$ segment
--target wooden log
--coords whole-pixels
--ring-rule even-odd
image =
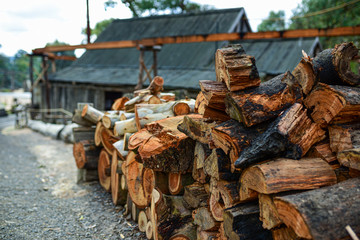
[[[146,235],[147,239],[153,239],[153,229],[152,222],[150,221],[148,221],[146,227]]]
[[[160,99],[166,102],[173,101],[175,101],[176,97],[174,93],[165,93],[161,92],[157,95],[161,98]]]
[[[337,160],[336,156],[332,151],[330,147],[330,143],[328,138],[314,145],[309,151],[306,155],[305,157],[321,158],[329,163],[331,163]]]
[[[208,205],[207,201],[209,197],[209,194],[205,189],[204,185],[197,182],[196,182],[192,184],[184,187],[184,195],[183,197],[185,202],[193,209],[194,209]]]
[[[123,141],[124,139],[124,142],[123,151],[127,151],[127,152],[129,151],[128,144],[129,146],[129,141],[130,137],[134,134],[132,133],[125,133],[124,136]]]
[[[329,164],[320,158],[304,158],[299,160],[285,159],[278,159],[268,162],[252,166],[244,171],[240,179],[240,188],[239,192],[241,201],[249,200],[246,195],[244,197],[242,193],[249,189],[253,190],[259,193],[268,194],[296,190],[302,190],[313,189],[329,185],[336,184],[336,176],[333,170]]]
[[[82,110],[75,109],[73,114],[72,121],[74,123],[76,123],[82,126],[86,127],[90,127],[94,125],[94,123],[90,121],[87,120],[81,116],[82,112]]]
[[[98,173],[100,185],[108,192],[112,191],[111,190],[111,175],[110,171],[111,167],[111,159],[109,155],[105,149],[102,149],[99,156],[98,167]]]
[[[84,140],[94,140],[95,132],[95,128],[91,127],[77,127],[72,129],[73,132],[74,140],[75,143]]]
[[[273,201],[273,197],[272,195],[264,194],[259,194],[258,199],[259,197],[259,207],[260,213],[259,218],[262,222],[262,227],[269,230],[278,227],[283,223],[281,219],[280,218],[275,205]]]
[[[142,211],[139,211],[138,220],[138,226],[140,231],[142,232],[146,232],[148,220],[146,214],[144,210],[140,210]]]
[[[135,118],[132,118],[124,120],[115,122],[114,127],[114,135],[117,136],[121,136],[125,134],[126,133],[134,133],[138,131],[137,128]]]
[[[233,181],[231,182],[223,180],[221,180],[217,182],[217,187],[219,190],[221,197],[223,203],[225,208],[229,208],[235,205],[239,202],[240,198],[239,199],[238,185],[238,181]]]
[[[138,220],[138,217],[140,210],[133,201],[132,203],[131,211],[130,215],[131,213],[131,219],[135,222],[139,221]]]
[[[218,230],[220,226],[220,222],[218,222],[212,217],[211,213],[207,207],[202,207],[195,209],[192,213],[192,215],[194,223],[195,224],[200,227],[200,230],[207,231]]]
[[[271,239],[271,232],[265,229],[263,229],[261,223],[259,219],[259,206],[255,203],[248,203],[246,204],[240,204],[230,208],[224,210],[224,228],[226,236],[230,239],[238,240],[243,239]]]
[[[194,162],[192,171],[192,175],[193,179],[201,183],[205,183],[207,179],[203,168],[206,160],[211,153],[211,151],[208,145],[203,144],[199,142],[196,142],[194,152]]]
[[[187,172],[192,165],[195,142],[177,129],[178,124],[183,120],[183,115],[174,117],[163,119],[146,125],[144,129],[136,133],[130,138],[129,149],[132,150],[136,150],[139,154],[145,167],[153,169],[156,171],[173,172]]]
[[[251,87],[255,87],[260,85],[260,80],[258,72],[255,63],[255,58],[247,55],[241,45],[236,45],[227,47],[216,50],[215,61],[215,65],[216,77],[217,81],[225,83],[229,91],[236,91]]]
[[[191,115],[191,117],[187,116],[184,116],[183,121],[177,126],[178,130],[186,134],[186,135],[194,140],[204,144],[209,144],[211,140],[211,134],[212,128],[214,128],[217,124],[216,122],[203,118],[203,116],[199,114],[195,115]]]
[[[84,182],[98,181],[98,171],[96,170],[81,169],[77,169],[77,182],[78,184]]]
[[[346,150],[356,148],[360,148],[360,123],[354,123],[352,124],[335,124],[328,127],[329,136],[330,142],[330,147],[332,151],[332,152],[337,153]]]
[[[289,108],[296,102],[302,102],[302,92],[299,85],[295,83],[292,83],[292,87],[286,83],[289,82],[294,82],[293,77],[289,71],[285,74],[282,74],[261,84],[256,88],[248,89],[241,91],[228,93],[225,99],[226,111],[231,118],[243,123],[244,125],[248,127],[276,118],[283,111]]]
[[[215,231],[204,231],[199,228],[198,227],[197,234],[197,239],[218,239],[218,236],[219,232]]]
[[[132,204],[133,206],[131,198],[129,192],[127,195],[127,200],[125,205],[124,206],[125,211],[123,213],[124,216],[129,216],[131,212]]]
[[[212,214],[212,215],[216,221],[223,221],[223,215],[224,205],[221,199],[221,195],[219,190],[217,188],[213,188],[210,195],[209,202],[209,207]]]
[[[134,92],[135,96],[142,95],[140,94],[145,94],[158,95],[163,89],[164,80],[163,78],[159,76],[155,76],[152,80],[149,85],[146,89],[141,89]]]
[[[307,95],[311,92],[312,88],[316,85],[317,81],[314,71],[312,61],[312,59],[308,57],[302,57],[302,58],[299,63],[292,72],[292,74],[300,85],[304,94]]]
[[[101,121],[104,127],[108,129],[113,129],[115,124],[115,122],[120,121],[120,114],[122,114],[118,112],[116,113],[110,114],[106,114],[103,116]]]
[[[199,113],[204,111],[204,107],[207,106],[207,103],[204,95],[202,91],[200,91],[197,96],[195,102],[195,109],[194,107],[195,113]]]
[[[345,228],[349,223],[355,232],[360,232],[360,225],[358,220],[360,207],[360,177],[341,182],[335,185],[318,189],[297,194],[280,197],[275,197],[274,201],[280,217],[287,226],[292,228],[299,237],[310,239],[343,239],[348,238],[348,234]]]
[[[222,122],[227,121],[231,118],[226,114],[225,109],[221,111],[221,110],[214,109],[210,107],[206,106],[203,112],[199,111],[199,113],[203,115],[204,118],[207,118],[214,121],[220,121]]]
[[[318,83],[309,95],[304,101],[305,106],[309,109],[311,109],[311,116],[314,121],[324,126],[330,123],[346,123],[359,121],[360,117],[360,89],[355,87],[327,85],[322,83]]]
[[[213,128],[212,133],[212,139],[216,147],[222,149],[225,153],[225,154],[229,155],[231,162],[231,170],[234,171],[235,169],[233,163],[238,159],[241,152],[249,146],[251,142],[262,130],[257,128],[247,128],[242,125],[244,124],[232,119],[220,124]]]
[[[300,103],[295,103],[293,106],[283,113],[270,125],[266,131],[258,136],[251,142],[250,146],[242,151],[239,158],[235,161],[235,167],[240,168],[245,168],[256,163],[276,157],[284,157],[294,159],[299,159],[307,153],[311,146],[325,138],[325,132],[321,129],[319,124],[313,123],[311,119],[307,115],[307,111]]]
[[[212,152],[206,160],[204,164],[204,168],[205,174],[209,176],[218,180],[234,181],[239,179],[240,175],[238,172],[231,172],[231,162],[229,158],[222,149],[218,148],[212,150]]]
[[[93,140],[82,140],[82,141],[74,143],[73,148],[73,154],[77,168],[81,168],[91,170],[96,170],[98,165],[98,161],[101,148],[97,147],[96,147]]]
[[[128,151],[124,151],[124,139],[120,139],[120,140],[114,143],[113,144],[114,150],[115,150],[118,157],[123,161],[127,160],[126,159],[126,157],[128,153]]]
[[[144,103],[153,104],[158,104],[162,103],[162,102],[159,97],[158,97],[155,95],[147,94],[143,95],[141,94],[131,99],[127,102],[125,104],[125,111],[128,112],[134,112],[135,110],[135,106],[138,104]]]
[[[358,50],[355,45],[351,42],[346,42],[337,45],[332,49],[327,49],[321,52],[313,59],[314,69],[320,80],[322,82],[333,85],[349,85],[356,86],[360,85],[360,77],[359,73],[355,73],[351,70],[350,65],[351,60],[358,56]]]
[[[100,131],[101,141],[102,145],[107,152],[111,155],[113,154],[113,150],[115,149],[113,145],[115,143],[119,141],[120,139],[120,138],[114,135],[112,131],[106,128],[103,128],[101,132]]]
[[[129,101],[129,98],[127,97],[122,97],[117,99],[116,99],[112,105],[111,108],[113,110],[124,110],[124,106],[127,101]]]
[[[225,105],[224,100],[226,96],[226,95],[229,91],[226,86],[225,84],[226,83],[209,80],[200,80],[199,83],[202,93],[205,99],[205,105],[214,109],[221,110],[223,111],[225,109]]]
[[[135,116],[135,113],[123,112],[120,114],[120,120],[123,120],[121,121],[126,120],[132,118],[136,117]]]
[[[291,228],[284,226],[281,227],[276,229],[273,229],[272,232],[272,236],[273,240],[296,240],[300,239]]]
[[[342,151],[337,154],[337,158],[340,164],[349,168],[354,169],[360,171],[360,148],[356,148],[354,149],[350,149]]]
[[[95,124],[101,120],[104,115],[104,113],[87,104],[83,108],[81,116],[87,120]]]
[[[185,223],[177,229],[175,229],[172,233],[172,235],[169,240],[193,240],[197,239],[197,235],[196,226],[190,221],[189,221]]]
[[[194,182],[194,178],[193,180],[191,173],[182,174],[177,172],[169,172],[168,175],[168,185],[169,191],[171,195],[183,195],[184,191],[184,187],[193,183]]]
[[[173,117],[174,115],[172,108],[174,104],[174,102],[167,102],[169,103],[157,104],[137,104],[135,107],[135,118],[136,126],[138,131],[142,129],[145,125],[146,124],[155,121],[170,117]]]
[[[112,157],[111,166],[111,174],[110,178],[111,192],[113,203],[115,205],[123,205],[126,203],[127,197],[127,190],[125,190],[121,188],[120,179],[121,175],[117,172],[121,169],[121,165],[124,163],[121,161],[120,162],[116,153],[113,153]]]

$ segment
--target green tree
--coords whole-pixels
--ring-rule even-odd
[[[331,28],[345,26],[357,26],[360,22],[360,7],[359,0],[303,0],[293,12],[293,16],[291,19],[290,29],[297,29],[320,28]],[[330,38],[320,38],[324,48],[332,48],[337,43],[345,41],[354,41],[355,44],[359,45],[359,37],[335,37]]]
[[[285,29],[285,11],[281,10],[277,12],[271,11],[270,12],[268,18],[264,19],[258,26],[257,30],[260,31],[280,31]]]

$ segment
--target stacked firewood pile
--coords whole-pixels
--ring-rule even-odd
[[[352,62],[358,56],[358,49],[351,43],[343,43],[320,53],[314,60],[305,54],[296,68],[265,82],[260,81],[254,58],[247,55],[240,45],[218,49],[216,55],[216,81],[199,80],[201,91],[196,98],[194,109],[195,113],[191,115],[191,105],[187,100],[177,115],[174,111],[175,102],[152,104],[132,99],[127,102],[134,103],[132,107],[124,105],[125,113],[133,111],[135,115],[133,122],[125,127],[116,127],[125,123],[128,119],[115,120],[112,133],[104,124],[104,114],[88,113],[96,118],[95,145],[97,132],[105,131],[100,138],[103,146],[97,165],[100,183],[111,193],[115,204],[125,204],[127,213],[131,213],[133,219],[138,221],[140,230],[145,231],[148,239],[346,239],[360,234],[360,78],[359,72],[351,70]],[[158,96],[158,91],[153,92],[149,89],[140,91],[141,100]]]

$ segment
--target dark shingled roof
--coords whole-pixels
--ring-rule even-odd
[[[156,37],[219,33],[235,32],[238,25],[243,17],[246,19],[244,8],[236,8],[186,14],[154,16],[150,17],[119,20],[114,20],[110,25],[98,38],[96,42],[127,40],[133,40]],[[122,85],[135,86],[138,80],[139,68],[139,57],[140,51],[134,48],[89,50],[69,67],[61,70],[49,77],[51,81],[89,83],[103,85]],[[164,78],[166,88],[173,88],[199,89],[198,81],[204,79],[215,80],[215,69],[214,58],[216,49],[222,47],[224,42],[204,42],[200,43],[165,44],[158,54],[158,74]],[[314,39],[303,40],[295,39],[293,40],[274,40],[240,41],[249,55],[255,56],[259,71],[274,74],[281,73],[294,68],[301,58],[301,48],[310,54],[310,50],[314,43]],[[152,52],[145,52],[145,62],[149,67],[152,62]],[[251,31],[248,21],[243,19],[245,31]]]

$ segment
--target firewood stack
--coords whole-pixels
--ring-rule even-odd
[[[360,234],[360,75],[351,70],[351,61],[357,57],[358,49],[351,43],[343,43],[330,50],[325,50],[312,60],[305,52],[296,68],[265,82],[260,81],[254,58],[247,55],[240,45],[218,49],[216,55],[216,71],[217,81],[199,80],[201,91],[194,102],[181,101],[179,113],[175,113],[175,102],[158,104],[143,104],[142,99],[152,99],[147,94],[154,96],[149,89],[140,91],[135,100],[129,100],[124,114],[134,113],[134,120],[123,119],[114,122],[112,132],[98,119],[96,132],[108,131],[99,135],[111,143],[100,152],[109,157],[99,160],[99,176],[111,176],[110,189],[120,182],[118,197],[126,210],[139,225],[139,230],[146,232],[147,239],[320,239],[350,239],[350,234]]]

